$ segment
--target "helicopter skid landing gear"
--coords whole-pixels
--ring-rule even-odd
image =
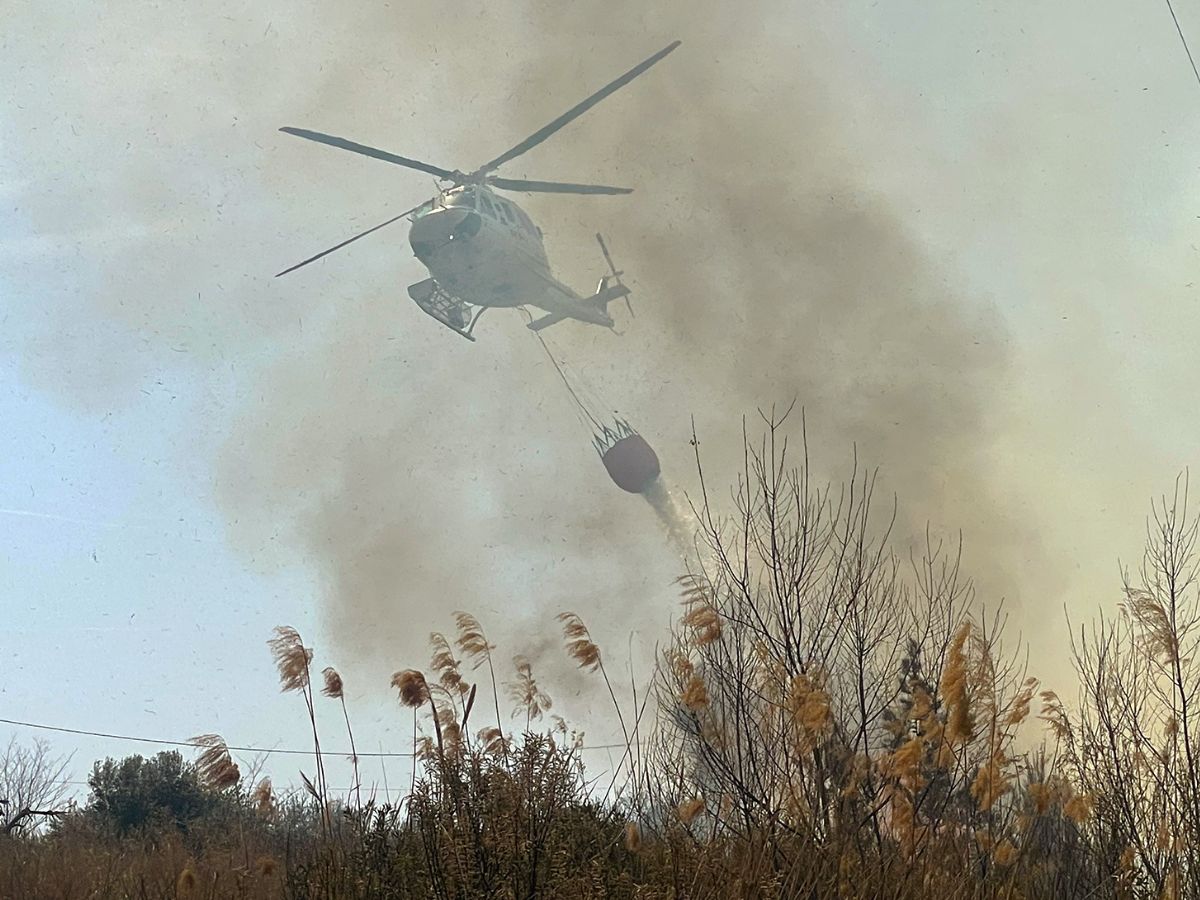
[[[433,278],[408,286],[408,294],[424,312],[444,325],[472,342],[476,341],[472,333],[475,326],[488,307],[475,308],[466,301],[447,293]]]

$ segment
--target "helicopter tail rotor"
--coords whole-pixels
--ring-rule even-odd
[[[609,268],[611,278],[614,283],[624,290],[623,296],[631,317],[635,316],[631,305],[630,296],[631,293],[627,287],[621,280],[622,271],[617,270],[603,237],[600,233],[596,233],[596,238],[599,244],[605,260]]]

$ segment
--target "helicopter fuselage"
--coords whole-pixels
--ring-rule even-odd
[[[415,255],[445,291],[475,306],[504,308],[529,304],[545,309],[544,296],[554,283],[541,232],[525,212],[514,203],[481,186],[468,185],[449,190],[414,213],[409,241]]]

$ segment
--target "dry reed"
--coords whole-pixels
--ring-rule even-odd
[[[241,777],[238,766],[233,762],[226,743],[223,738],[216,734],[207,734],[191,738],[189,742],[202,750],[196,761],[197,770],[202,781],[211,788],[218,791],[227,789],[237,785]]]

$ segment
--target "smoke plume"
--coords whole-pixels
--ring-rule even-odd
[[[900,547],[926,529],[965,530],[967,563],[987,597],[1017,599],[1016,576],[1041,571],[1037,523],[1018,527],[992,475],[1014,368],[1005,328],[988,298],[966,290],[946,249],[929,249],[913,225],[917,211],[888,190],[917,121],[847,50],[835,12],[786,4],[547,2],[498,4],[308,7],[276,4],[148,11],[69,27],[83,8],[52,21],[20,1],[15,16],[51,38],[10,49],[13,137],[0,161],[40,179],[20,205],[32,242],[9,250],[7,280],[47,286],[10,344],[24,381],[97,415],[168,382],[190,405],[180,454],[206,460],[196,490],[212,490],[243,560],[264,571],[304,563],[314,574],[324,624],[349,664],[378,675],[421,658],[426,632],[447,626],[452,609],[473,610],[490,630],[545,634],[554,611],[579,610],[602,643],[620,643],[630,630],[659,634],[680,565],[641,506],[609,483],[551,370],[517,316],[489,313],[471,346],[419,314],[403,287],[426,276],[409,254],[401,224],[277,282],[269,274],[415,203],[433,189],[420,175],[276,134],[282,124],[322,129],[448,167],[468,169],[502,151],[632,64],[678,37],[681,49],[548,142],[504,168],[506,176],[628,183],[631,198],[518,197],[544,230],[559,276],[584,291],[604,269],[592,235],[601,230],[633,289],[637,318],[622,317],[623,338],[570,322],[554,329],[563,352],[650,441],[684,494],[694,489],[690,417],[694,415],[709,484],[731,483],[741,463],[743,415],[753,436],[759,406],[803,405],[818,472],[842,479],[852,459],[882,467],[881,498],[898,494]],[[650,501],[676,543],[684,500],[664,490]],[[70,280],[62,276],[62,244],[79,258]]]

